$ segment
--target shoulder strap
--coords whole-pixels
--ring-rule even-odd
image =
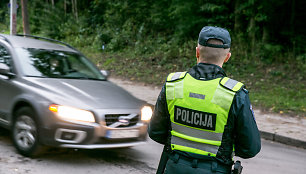
[[[231,79],[227,77],[225,77],[220,80],[220,84],[224,87],[235,92],[239,91],[244,85],[244,84],[235,80]]]
[[[187,72],[186,71],[184,72],[180,72],[170,73],[167,78],[167,82],[170,82],[175,81],[181,79],[182,79],[186,76]]]

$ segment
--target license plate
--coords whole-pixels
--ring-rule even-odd
[[[109,130],[108,132],[107,130],[106,137],[109,138],[113,139],[120,138],[134,138],[139,136],[139,130]]]

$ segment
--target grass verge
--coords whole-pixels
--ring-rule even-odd
[[[304,65],[297,67],[294,63],[290,64],[285,62],[277,63],[264,63],[259,60],[253,60],[239,59],[234,56],[228,63],[223,66],[228,76],[244,83],[250,92],[250,97],[252,104],[256,107],[269,112],[273,112],[295,116],[306,117],[305,112],[306,112],[305,103],[306,93],[305,82],[305,70],[301,69]],[[132,49],[128,49],[118,52],[106,52],[98,51],[84,47],[79,49],[101,68],[111,71],[112,74],[119,77],[134,81],[140,81],[148,84],[161,86],[163,84],[166,77],[170,72],[181,71],[186,71],[193,65],[196,63],[196,59],[193,55],[193,51],[190,49],[190,57],[184,56],[176,59],[175,58],[163,60],[164,52],[158,51],[153,54],[139,54]]]

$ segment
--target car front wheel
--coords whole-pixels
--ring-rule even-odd
[[[36,156],[40,150],[38,131],[38,125],[36,120],[35,119],[35,114],[32,108],[28,107],[24,107],[17,110],[16,114],[16,118],[13,123],[13,127],[12,136],[14,145],[20,154],[30,157]]]

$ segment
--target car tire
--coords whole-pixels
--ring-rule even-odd
[[[29,157],[34,157],[38,156],[41,152],[42,148],[40,144],[38,123],[35,116],[35,113],[32,108],[28,107],[23,107],[19,109],[18,109],[16,113],[16,116],[13,122],[12,133],[12,137],[14,145],[18,152],[23,155]]]

